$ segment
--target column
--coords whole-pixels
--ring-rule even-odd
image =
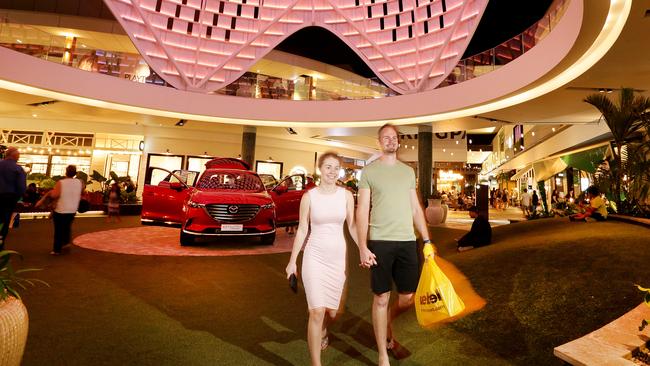
[[[243,126],[242,144],[241,155],[241,160],[242,160],[250,165],[251,169],[254,169],[255,150],[256,138],[256,127],[252,126]]]
[[[432,127],[429,125],[418,125],[418,189],[422,203],[426,206],[427,200],[431,195],[432,183],[431,185],[432,173]]]

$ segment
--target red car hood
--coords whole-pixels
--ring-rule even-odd
[[[264,205],[272,202],[272,199],[268,193],[264,192],[257,193],[247,192],[210,191],[195,190],[191,196],[191,200],[196,203],[207,204],[216,204],[220,203],[225,204],[253,204]]]

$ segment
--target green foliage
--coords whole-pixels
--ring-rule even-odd
[[[26,289],[26,285],[34,286],[37,282],[43,284],[49,287],[49,284],[39,279],[25,278],[19,275],[29,272],[38,271],[41,269],[27,268],[14,270],[11,261],[12,257],[18,257],[22,259],[22,256],[17,252],[9,250],[0,251],[0,300],[6,300],[8,296],[12,296],[21,299],[17,288]]]
[[[40,173],[31,173],[27,176],[27,180],[31,181],[40,182],[48,178],[46,174]]]
[[[645,288],[638,285],[634,285],[641,291],[644,292],[644,302],[646,305],[650,307],[650,288]],[[639,331],[643,331],[645,328],[649,323],[648,319],[643,319],[639,328]]]
[[[622,88],[617,105],[604,94],[592,94],[583,100],[592,105],[602,113],[602,117],[611,131],[614,139],[613,159],[609,161],[608,178],[611,197],[617,203],[617,207],[623,212],[627,212],[627,206],[635,204],[630,199],[626,204],[622,204],[624,200],[623,194],[628,190],[624,186],[628,184],[624,177],[634,177],[629,173],[635,169],[627,165],[640,163],[630,158],[630,152],[634,152],[635,147],[630,148],[629,144],[640,141],[643,145],[644,138],[643,129],[649,127],[650,123],[650,99],[638,94],[632,88]],[[623,148],[628,145],[628,159],[623,159]],[[648,149],[644,149],[646,155],[640,156],[647,166]],[[638,189],[643,192],[646,183],[641,183]]]
[[[76,178],[79,180],[83,182],[84,186],[86,186],[92,183],[92,181],[87,174],[82,171],[78,171],[76,174]]]
[[[137,203],[138,201],[137,195],[135,191],[128,193],[124,190],[122,190],[120,196],[120,202],[130,204]]]
[[[42,180],[40,183],[40,188],[47,189],[53,189],[56,183],[57,182],[50,178],[49,178]]]

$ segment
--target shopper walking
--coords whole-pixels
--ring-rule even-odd
[[[539,197],[537,194],[536,190],[533,190],[532,201],[532,214],[535,215],[536,215],[537,211],[537,207],[539,204]]]
[[[61,255],[63,247],[71,242],[71,226],[78,208],[82,193],[85,188],[81,180],[75,178],[77,170],[75,165],[70,165],[66,167],[65,178],[58,181],[53,189],[48,194],[49,198],[57,201],[52,217],[54,226],[54,230],[53,251],[49,254],[56,255]]]
[[[531,197],[526,188],[524,188],[522,193],[521,196],[521,207],[524,217],[528,217],[530,213]]]
[[[6,150],[4,159],[0,161],[0,250],[4,249],[7,237],[12,215],[17,203],[26,191],[26,174],[22,167],[17,164],[20,156],[18,149],[14,147],[11,147]]]
[[[321,353],[329,344],[327,328],[336,317],[340,305],[346,277],[346,244],[343,225],[346,221],[349,231],[356,242],[356,230],[354,222],[354,199],[352,193],[336,184],[340,171],[341,159],[336,153],[328,152],[320,157],[318,163],[321,174],[321,183],[319,187],[310,190],[301,198],[299,222],[290,259],[286,269],[287,278],[297,274],[297,257],[309,231],[309,235],[304,251],[301,272],[309,310],[308,333],[307,337],[309,350],[313,366],[321,366]]]
[[[378,130],[379,145],[382,151],[380,158],[363,168],[359,189],[357,217],[357,224],[361,263],[365,266],[371,266],[371,286],[374,294],[372,309],[373,326],[378,349],[378,362],[380,366],[389,365],[388,350],[394,351],[398,346],[392,326],[394,319],[413,305],[413,295],[419,282],[419,265],[414,225],[420,233],[425,244],[425,252],[433,253],[426,222],[415,188],[415,176],[412,168],[397,160],[396,153],[399,141],[397,128],[387,123]],[[398,293],[397,299],[389,306],[390,295],[394,280]]]
[[[107,213],[106,222],[111,222],[111,218],[115,218],[115,222],[121,222],[120,213],[120,205],[121,193],[119,185],[117,183],[113,183],[110,188],[108,199],[107,209]]]

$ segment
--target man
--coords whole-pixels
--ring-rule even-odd
[[[531,197],[526,188],[525,188],[521,196],[521,207],[524,217],[526,217],[530,214],[529,209],[531,202]]]
[[[492,234],[491,227],[487,219],[480,215],[479,215],[477,206],[472,206],[469,210],[470,217],[474,219],[470,231],[461,238],[457,240],[458,242],[458,251],[461,252],[473,249],[477,247],[485,246],[491,244],[491,236]]]
[[[22,197],[26,190],[26,175],[24,169],[17,164],[20,154],[17,148],[11,147],[6,150],[4,159],[0,161],[0,250],[4,249],[11,219],[12,214],[18,201]]]
[[[425,244],[425,255],[429,258],[433,258],[434,250],[430,240],[424,215],[415,188],[415,176],[412,168],[397,160],[396,153],[398,146],[398,132],[395,126],[387,124],[378,129],[378,138],[382,153],[379,158],[364,168],[359,185],[357,219],[357,225],[361,266],[371,269],[371,286],[374,294],[372,309],[373,326],[379,354],[378,362],[380,366],[389,366],[388,350],[394,351],[397,345],[391,324],[395,318],[413,305],[413,296],[419,281],[419,264],[415,234],[413,228],[414,223]],[[390,294],[394,280],[399,296],[389,307]]]

